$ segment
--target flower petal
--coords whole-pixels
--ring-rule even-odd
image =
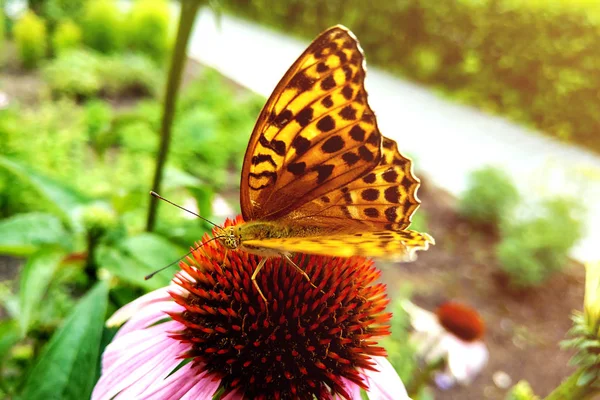
[[[487,363],[489,355],[486,345],[480,341],[469,343],[455,339],[457,343],[450,347],[448,353],[448,367],[451,373],[459,383],[466,384],[470,383],[483,368]]]
[[[122,307],[113,314],[106,322],[106,326],[111,327],[119,326],[129,319],[140,310],[156,302],[166,301],[171,299],[169,292],[170,291],[177,288],[174,284],[155,290],[144,295]]]
[[[370,400],[401,400],[405,399],[410,400],[403,384],[400,378],[391,363],[384,357],[372,357],[371,360],[375,362],[374,367],[378,369],[378,371],[373,371],[365,370],[364,372],[369,388],[367,391],[368,396]]]
[[[158,365],[169,372],[179,364],[180,360],[174,356],[186,350],[189,346],[169,337],[168,332],[179,329],[182,324],[172,321],[154,327],[129,333],[116,340],[107,346],[103,355],[102,366],[102,374],[93,391],[92,399],[110,399],[125,389],[130,387],[140,380],[142,386],[146,384],[142,378]],[[146,386],[132,389],[133,392],[142,391],[147,387]]]

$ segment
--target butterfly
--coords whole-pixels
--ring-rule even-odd
[[[412,260],[416,250],[425,250],[435,241],[427,234],[407,229],[411,222],[411,217],[420,204],[416,193],[420,183],[413,173],[411,161],[400,153],[394,141],[381,135],[375,116],[368,104],[364,85],[365,71],[364,55],[356,37],[345,27],[337,25],[321,33],[296,60],[278,84],[259,115],[244,157],[241,179],[241,209],[244,222],[224,229],[218,239],[227,249],[240,250],[263,257],[253,273],[252,280],[262,298],[266,300],[255,279],[268,257],[283,257],[310,281],[306,273],[290,259],[291,252],[346,257],[357,255],[404,261]]]

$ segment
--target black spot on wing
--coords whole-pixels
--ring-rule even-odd
[[[323,73],[329,70],[329,66],[325,63],[323,62],[319,62],[316,67],[317,72]]]
[[[363,181],[368,184],[371,184],[375,182],[376,180],[376,175],[372,172],[363,177]]]
[[[364,212],[365,216],[372,218],[378,218],[379,216],[379,211],[375,208],[371,207],[369,208],[365,208],[363,212]]]
[[[266,162],[270,163],[273,167],[277,166],[273,159],[271,155],[267,154],[258,154],[254,156],[253,156],[251,161],[252,165],[257,165],[261,163]]]
[[[310,90],[313,86],[316,81],[315,79],[310,77],[304,72],[299,72],[290,80],[289,87],[298,89],[299,91],[304,92]]]
[[[334,169],[334,165],[330,164],[322,164],[324,165],[319,165],[314,168],[318,175],[317,178],[317,183],[320,184],[326,180],[330,177]]]
[[[359,147],[358,151],[361,158],[366,161],[369,162],[374,160],[374,156],[372,152],[366,148],[366,146],[362,145],[364,146]]]
[[[326,153],[334,153],[340,150],[344,147],[344,140],[338,135],[334,135],[326,140],[321,147],[322,151]]]
[[[272,150],[277,154],[281,156],[285,155],[286,151],[286,147],[285,142],[280,140],[276,140],[268,141],[264,135],[264,134],[259,137],[259,142],[263,147],[268,148]]]
[[[305,107],[297,114],[295,118],[298,123],[301,127],[306,127],[311,121],[312,120],[314,111],[312,107]]]
[[[354,165],[357,162],[362,158],[355,153],[351,152],[347,152],[342,155],[342,158],[347,165],[350,166]]]
[[[398,177],[398,173],[392,168],[387,169],[382,175],[383,179],[387,182],[391,183],[395,183]]]
[[[328,91],[332,89],[336,86],[336,82],[333,76],[334,75],[330,75],[324,79],[321,83],[320,85],[322,90],[324,91]]]
[[[342,90],[341,92],[345,99],[348,100],[352,99],[352,97],[354,93],[353,89],[349,86],[345,86]]]
[[[296,136],[292,142],[292,146],[295,150],[297,155],[301,156],[307,152],[311,145],[311,142],[307,139],[299,135],[297,136]]]
[[[384,191],[384,196],[387,201],[391,203],[399,203],[399,194],[397,186],[393,186],[388,188]]]
[[[354,125],[349,132],[350,135],[355,141],[362,142],[364,139],[366,131],[358,125]]]
[[[335,121],[331,116],[327,115],[321,119],[317,122],[316,127],[322,132],[327,132],[332,130],[335,129],[336,123],[335,125]]]
[[[275,116],[272,122],[273,125],[280,129],[287,125],[288,122],[292,120],[294,114],[290,111],[292,110],[284,109],[279,115]]]
[[[324,98],[323,98],[321,102],[324,107],[329,108],[333,106],[333,104],[334,104],[330,95],[329,95]]]
[[[295,163],[292,163],[287,166],[287,170],[296,176],[304,174],[304,173],[306,169],[306,163],[304,162],[299,162]]]
[[[385,211],[385,215],[387,220],[391,222],[395,222],[397,218],[397,211],[396,207],[388,207]]]
[[[373,188],[369,188],[362,191],[361,194],[362,199],[366,201],[375,201],[379,198],[379,194],[380,194],[379,190]]]
[[[357,110],[351,105],[346,105],[339,113],[339,115],[345,120],[351,121],[356,119],[356,114]]]

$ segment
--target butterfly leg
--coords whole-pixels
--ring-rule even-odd
[[[306,272],[295,263],[287,254],[283,253],[282,254],[282,255],[298,272],[303,275],[310,285],[314,287],[314,288],[318,288],[312,282]]]
[[[267,257],[263,257],[260,261],[253,273],[251,277],[251,281],[266,304],[268,304],[267,300],[256,281],[256,278],[259,272],[267,261]]]

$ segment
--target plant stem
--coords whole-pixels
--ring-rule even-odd
[[[590,384],[586,385],[577,385],[578,380],[585,370],[583,369],[579,369],[568,378],[561,383],[558,387],[547,396],[544,400],[585,400],[598,393],[598,390],[590,387]]]
[[[186,58],[186,51],[188,42],[198,10],[204,0],[181,0],[180,15],[177,35],[174,50],[172,54],[168,78],[165,94],[161,128],[161,138],[152,187],[155,192],[160,193],[161,186],[164,168],[170,145],[172,124],[175,111],[175,105],[177,97],[177,93],[181,82],[182,73]],[[147,231],[153,231],[155,224],[157,212],[158,199],[151,196],[146,228]]]

